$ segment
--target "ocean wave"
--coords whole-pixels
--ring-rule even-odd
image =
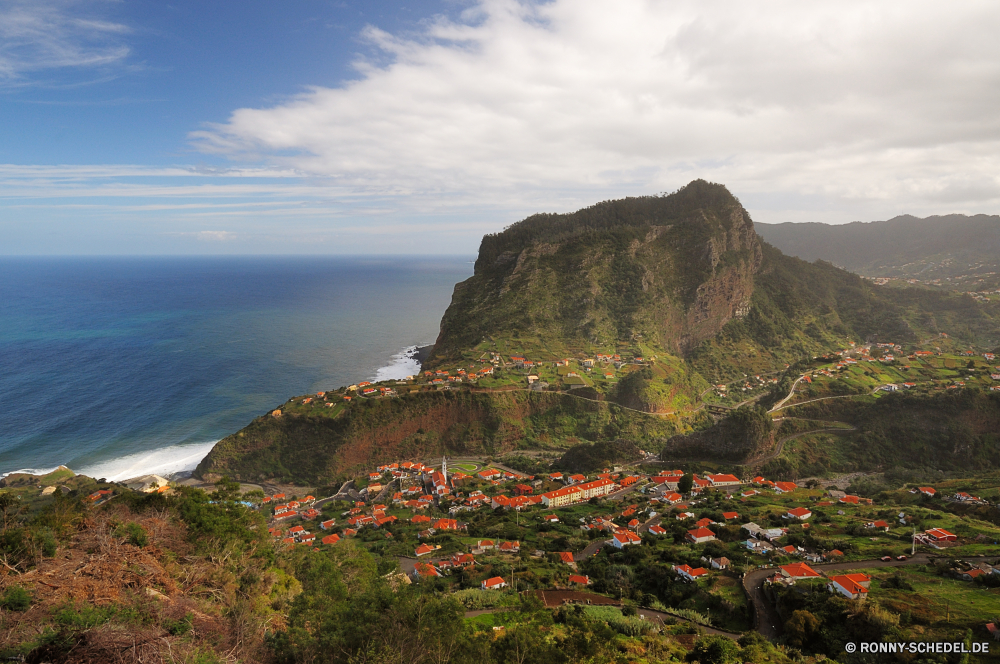
[[[41,469],[34,469],[30,468],[20,469],[8,472],[0,473],[0,478],[15,474],[27,474],[39,476],[48,474],[63,466],[56,466],[51,468]]]
[[[183,444],[131,454],[82,467],[75,472],[95,478],[105,478],[110,481],[119,481],[142,475],[153,474],[169,476],[194,469],[213,447],[217,441],[201,443]]]
[[[419,346],[414,345],[406,348],[391,357],[389,364],[376,370],[375,376],[370,379],[372,382],[403,379],[409,376],[417,374],[420,370],[421,364],[416,358]]]

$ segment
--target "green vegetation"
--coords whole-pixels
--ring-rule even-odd
[[[199,476],[225,473],[242,480],[272,478],[317,483],[333,483],[358,469],[404,458],[418,458],[446,453],[473,454],[500,454],[524,447],[566,448],[581,440],[606,441],[626,436],[635,439],[656,439],[677,432],[678,424],[675,420],[636,413],[612,404],[590,401],[567,395],[536,392],[475,393],[460,391],[441,391],[402,396],[394,399],[366,400],[336,419],[291,412],[278,417],[259,417],[243,430],[220,441],[196,469]]]
[[[857,431],[840,443],[843,451],[830,453],[826,461],[831,469],[845,471],[882,468],[892,468],[962,470],[1000,468],[1000,393],[964,389],[932,394],[893,393],[874,399],[832,399],[792,408],[787,411],[795,416],[847,422],[857,427]]]
[[[767,241],[786,253],[812,261],[820,259],[832,262],[857,273],[875,277],[893,277],[904,283],[918,283],[925,286],[970,291],[992,290],[998,286],[998,263],[996,258],[1000,245],[998,218],[994,216],[945,215],[921,219],[906,215],[886,221],[832,225],[808,223],[757,224],[758,233]]]
[[[771,417],[763,407],[755,406],[743,406],[732,411],[717,424],[709,428],[687,436],[676,436],[667,440],[660,453],[661,458],[666,459],[709,457],[722,457],[732,462],[736,462],[761,456],[771,451],[774,442],[773,423]]]
[[[22,612],[27,610],[31,603],[31,596],[25,589],[17,585],[9,586],[4,592],[0,604],[0,608],[12,611]]]
[[[615,466],[624,462],[631,462],[642,458],[642,452],[635,443],[623,440],[619,440],[609,443],[601,442],[590,444],[580,444],[571,448],[559,459],[552,464],[553,468],[564,470],[574,473],[585,472],[592,472],[602,468]]]

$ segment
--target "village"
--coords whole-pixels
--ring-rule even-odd
[[[555,472],[536,477],[500,465],[465,459],[428,465],[427,462],[395,462],[381,466],[347,483],[335,497],[266,495],[259,507],[271,519],[271,536],[288,546],[333,547],[350,537],[388,563],[406,583],[427,584],[440,591],[466,597],[474,590],[486,593],[469,606],[482,607],[505,601],[495,595],[527,592],[571,592],[568,596],[585,603],[599,597],[623,607],[631,602],[668,616],[737,634],[755,627],[767,635],[774,630],[762,624],[777,621],[776,590],[797,585],[860,602],[881,592],[880,576],[886,570],[910,572],[923,579],[929,567],[947,565],[942,573],[951,588],[963,586],[978,597],[983,590],[1000,585],[1000,526],[959,516],[952,507],[994,505],[1000,497],[1000,485],[983,495],[926,485],[897,491],[888,501],[877,501],[835,489],[724,473],[699,475],[678,469],[652,471],[639,465],[605,469],[590,475]],[[607,577],[607,565],[655,562],[660,594],[644,590],[652,581],[625,583]],[[986,629],[989,610],[1000,615],[1000,596],[987,589],[979,627]]]
[[[550,352],[531,358],[524,354],[485,351],[467,364],[450,369],[427,370],[405,378],[375,383],[367,380],[338,389],[296,397],[271,413],[277,418],[286,412],[337,417],[356,400],[391,398],[433,390],[507,391],[512,390],[555,391],[593,400],[605,399],[623,377],[636,370],[649,369],[654,376],[670,376],[675,370],[672,358],[643,347],[617,353],[596,352],[575,357],[551,358]],[[881,395],[902,390],[926,394],[971,387],[1000,392],[1000,362],[993,353],[966,349],[942,332],[936,337],[915,345],[890,342],[863,343],[847,342],[844,348],[813,358],[778,405],[786,409],[806,401],[854,395]],[[705,407],[716,414],[769,396],[779,389],[780,376],[790,368],[786,365],[777,371],[741,376],[728,382],[702,385],[696,398],[675,386],[664,391],[669,409],[662,414],[692,414]]]

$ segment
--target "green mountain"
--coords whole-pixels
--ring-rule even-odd
[[[980,290],[997,285],[1000,264],[1000,215],[980,215],[970,216],[955,214],[924,218],[902,215],[889,220],[866,223],[857,222],[841,225],[811,223],[757,224],[756,230],[762,238],[785,253],[810,261],[825,260],[857,273],[875,277],[895,277],[946,286],[957,281],[956,287],[969,290]]]
[[[748,214],[723,186],[696,181],[671,196],[634,198],[605,202],[568,215],[535,215],[483,239],[472,277],[457,286],[430,358],[431,365],[453,361],[488,339],[506,338],[556,355],[602,348],[608,351],[643,340],[673,354],[683,354],[717,334],[728,321],[746,315],[756,273],[761,266],[762,250]]]
[[[242,479],[274,477],[321,483],[380,462],[450,453],[498,455],[525,448],[564,450],[581,443],[631,441],[646,449],[660,449],[669,437],[674,450],[692,453],[699,440],[722,460],[737,461],[764,456],[774,437],[740,421],[684,442],[675,436],[712,424],[702,398],[722,384],[733,384],[728,408],[764,397],[768,389],[788,389],[787,367],[857,342],[915,343],[947,332],[951,343],[983,348],[997,333],[998,307],[954,292],[911,288],[883,288],[825,262],[808,263],[762,242],[748,213],[724,186],[698,180],[672,194],[604,202],[571,214],[537,214],[483,239],[473,277],[457,285],[436,342],[423,368],[432,374],[383,387],[392,394],[336,391],[320,400],[297,398],[282,406],[281,417],[262,416],[244,430],[222,440],[198,467],[197,475],[226,474]],[[738,431],[742,444],[726,442]]]

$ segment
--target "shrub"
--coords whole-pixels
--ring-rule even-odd
[[[147,533],[142,526],[134,522],[130,522],[117,528],[115,532],[117,536],[126,538],[129,543],[140,548],[147,546],[149,542]]]
[[[8,610],[21,612],[25,611],[30,607],[31,597],[27,590],[19,586],[11,586],[5,592],[0,602],[1,607]]]

